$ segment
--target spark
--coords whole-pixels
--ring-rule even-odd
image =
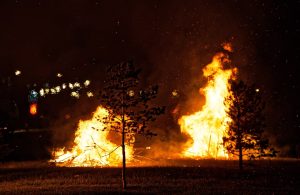
[[[232,44],[230,43],[226,43],[228,42],[222,44],[224,50],[228,51],[229,52],[233,52]]]

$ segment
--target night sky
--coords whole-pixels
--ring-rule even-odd
[[[27,85],[57,82],[56,74],[61,71],[64,81],[72,81],[88,79],[92,80],[94,89],[100,89],[105,76],[105,67],[131,59],[144,70],[142,80],[147,84],[156,83],[160,85],[160,95],[157,100],[161,103],[168,106],[168,114],[178,104],[187,106],[188,99],[192,96],[197,96],[199,87],[203,86],[205,80],[201,76],[201,69],[210,61],[212,56],[220,49],[223,42],[230,41],[233,45],[235,51],[232,57],[233,63],[239,70],[241,78],[250,83],[256,83],[264,93],[267,103],[267,118],[268,124],[266,131],[272,135],[272,140],[280,147],[293,147],[300,142],[300,101],[296,94],[299,90],[299,75],[298,68],[300,47],[296,40],[300,32],[300,21],[298,16],[300,1],[245,1],[231,0],[227,1],[171,0],[153,0],[149,1],[133,0],[116,1],[94,0],[53,0],[49,1],[43,0],[18,0],[14,1],[0,0],[0,74],[1,78],[12,77],[16,88],[15,96],[22,99],[23,94],[18,90]],[[73,111],[86,108],[88,113],[95,109],[94,103],[88,103],[87,99],[84,107],[72,100],[67,104],[63,101],[56,102],[64,110],[70,110],[70,104],[78,105],[72,107]],[[171,98],[171,93],[176,88],[180,94],[179,99],[175,100]],[[170,127],[169,123],[175,122],[170,113],[165,126]],[[14,72],[18,69],[22,71],[22,75],[14,79]]]

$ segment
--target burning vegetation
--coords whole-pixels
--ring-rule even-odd
[[[68,166],[121,166],[123,161],[124,168],[125,148],[126,143],[126,158],[131,166],[135,164],[133,140],[137,134],[154,135],[144,128],[147,128],[146,122],[155,120],[154,116],[163,113],[163,109],[158,107],[151,108],[145,103],[156,96],[157,90],[144,91],[137,88],[139,70],[135,70],[131,63],[124,63],[117,66],[117,69],[110,69],[108,73],[110,79],[106,84],[106,92],[102,99],[103,106],[99,106],[91,119],[84,121],[80,121],[75,136],[74,145],[69,152],[63,148],[53,153],[53,161],[59,165]],[[231,81],[236,80],[237,68],[232,66],[229,56],[233,51],[231,44],[226,43],[222,45],[224,51],[215,54],[211,62],[203,68],[203,75],[207,80],[207,84],[202,88],[198,92],[205,97],[205,102],[201,109],[191,114],[179,117],[178,123],[182,134],[187,135],[188,139],[178,147],[172,147],[172,153],[181,158],[204,159],[221,159],[236,158],[228,148],[224,141],[230,135],[231,125],[234,121],[229,111],[233,109],[235,98],[229,98],[233,92],[231,90]],[[149,152],[158,153],[167,158],[170,154],[157,148]],[[171,95],[177,96],[178,92],[174,90]],[[145,146],[145,150],[151,148]],[[253,91],[257,94],[257,89]],[[165,156],[160,154],[165,152]],[[139,161],[139,165],[144,164]],[[240,129],[242,132],[246,129]],[[251,132],[256,129],[250,129]]]
[[[122,162],[122,152],[120,146],[109,139],[111,137],[109,129],[106,129],[107,127],[104,121],[105,121],[109,114],[108,110],[100,106],[99,106],[92,116],[92,119],[84,121],[79,121],[78,128],[75,135],[74,145],[70,151],[68,151],[64,148],[54,152],[53,155],[55,159],[51,160],[60,166],[101,166],[120,166]],[[126,149],[127,155],[127,159],[130,163],[130,159],[132,159],[133,151],[133,147],[128,145]]]
[[[227,107],[223,102],[230,92],[228,88],[230,79],[234,77],[234,73],[238,70],[235,68],[225,68],[225,65],[229,64],[230,60],[228,54],[225,52],[221,52],[214,55],[212,62],[203,69],[203,76],[207,78],[207,85],[198,91],[205,96],[205,103],[200,110],[190,115],[185,115],[180,118],[178,122],[182,133],[186,134],[190,137],[189,141],[185,145],[185,149],[182,153],[182,157],[199,158],[227,158],[228,156],[227,152],[222,144],[222,140],[227,128],[227,122],[231,119],[227,116],[226,111]],[[232,50],[230,44],[224,44],[223,47],[225,51],[231,52]]]

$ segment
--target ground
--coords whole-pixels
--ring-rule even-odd
[[[247,162],[243,171],[239,171],[237,161],[213,161],[215,160],[197,161],[180,160],[176,161],[165,162],[163,167],[159,166],[145,167],[131,167],[127,169],[128,187],[127,191],[122,191],[121,186],[121,168],[84,168],[80,167],[74,168],[60,167],[56,167],[47,163],[36,162],[18,163],[4,163],[0,164],[0,194],[14,194],[19,193],[34,194],[56,194],[107,193],[120,193],[173,194],[199,194],[216,193],[235,194],[239,193],[246,194],[300,194],[300,161],[296,160],[279,160]]]

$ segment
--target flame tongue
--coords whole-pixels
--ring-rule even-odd
[[[74,145],[71,151],[64,152],[64,149],[54,152],[55,161],[57,165],[72,166],[117,166],[121,165],[122,159],[122,155],[121,148],[116,144],[112,142],[108,139],[109,133],[109,129],[105,129],[104,118],[108,116],[108,111],[100,106],[99,106],[93,115],[92,119],[84,121],[80,121],[75,136]],[[132,157],[133,151],[132,146],[126,146],[126,157],[129,162]]]
[[[206,101],[201,110],[193,114],[182,116],[179,121],[182,133],[189,135],[192,139],[186,144],[186,148],[182,154],[185,157],[216,158],[223,158],[228,156],[222,145],[222,137],[227,127],[226,122],[231,119],[226,114],[226,108],[223,102],[228,93],[228,81],[233,76],[233,72],[237,69],[229,69],[225,70],[223,67],[224,63],[229,62],[228,56],[223,53],[218,53],[213,58],[212,62],[203,69],[204,76],[208,78],[208,82],[206,86],[199,91],[205,96]]]

